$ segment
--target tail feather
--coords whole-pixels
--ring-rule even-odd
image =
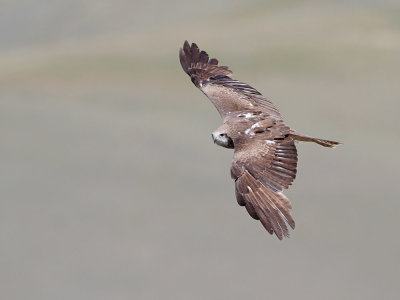
[[[292,133],[292,134],[289,135],[292,136],[295,140],[309,142],[314,142],[325,147],[333,148],[341,144],[341,143],[334,141],[327,140],[316,138],[311,137]]]

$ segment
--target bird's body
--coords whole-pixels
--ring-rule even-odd
[[[220,113],[223,123],[212,135],[215,143],[223,147],[235,149],[231,170],[231,174],[235,182],[236,197],[239,205],[245,206],[249,214],[255,219],[260,220],[267,231],[271,234],[275,233],[279,239],[289,235],[287,224],[294,230],[295,223],[290,213],[291,205],[289,200],[283,195],[282,190],[288,188],[296,177],[297,159],[296,140],[314,142],[327,147],[334,147],[340,143],[310,137],[299,134],[284,124],[282,117],[274,105],[251,86],[231,78],[232,73],[226,66],[218,66],[218,60],[209,58],[206,52],[200,51],[196,44],[185,41],[184,46],[180,50],[180,62],[185,72],[190,76],[192,81],[211,101]]]

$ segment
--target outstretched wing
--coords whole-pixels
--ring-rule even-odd
[[[214,58],[210,59],[207,53],[199,50],[198,46],[194,42],[190,45],[186,40],[179,53],[180,60],[183,70],[190,76],[192,81],[212,102],[217,109],[223,119],[230,112],[246,110],[261,110],[277,118],[281,118],[280,113],[272,103],[261,95],[257,90],[245,83],[235,80],[231,78],[232,72],[225,66],[218,66],[218,60]]]
[[[275,233],[279,239],[290,236],[287,224],[294,230],[295,223],[289,211],[292,207],[289,201],[282,192],[283,188],[288,188],[296,177],[297,157],[297,151],[292,137],[277,137],[277,139],[267,140],[263,140],[255,139],[243,141],[236,141],[234,158],[231,170],[232,177],[235,181],[235,187],[237,200],[240,206],[245,206],[250,216],[257,220],[260,220],[265,229],[271,234]]]

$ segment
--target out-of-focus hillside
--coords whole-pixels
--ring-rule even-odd
[[[241,299],[245,298],[298,299],[395,299],[399,292],[397,281],[400,274],[398,227],[399,192],[396,187],[400,165],[398,127],[400,64],[400,6],[397,1],[104,1],[23,1],[2,1],[0,8],[0,160],[0,297],[6,299]],[[275,103],[292,127],[309,135],[341,141],[345,144],[333,150],[300,143],[298,175],[293,187],[286,192],[293,205],[296,227],[290,239],[281,242],[270,236],[236,204],[229,168],[233,152],[214,146],[209,135],[221,122],[216,111],[209,102],[192,84],[179,65],[178,51],[185,39],[192,41],[234,71],[235,78],[251,84]]]

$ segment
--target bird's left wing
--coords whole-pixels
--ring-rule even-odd
[[[190,46],[186,40],[179,52],[180,61],[183,69],[190,77],[192,81],[211,101],[217,109],[223,119],[225,118],[228,113],[233,112],[247,110],[262,110],[272,116],[277,118],[281,118],[280,113],[272,103],[261,95],[257,90],[245,83],[232,79],[232,73],[227,66],[218,66],[218,59],[212,58],[210,60],[208,54],[204,51],[200,51],[197,45],[193,42]]]

